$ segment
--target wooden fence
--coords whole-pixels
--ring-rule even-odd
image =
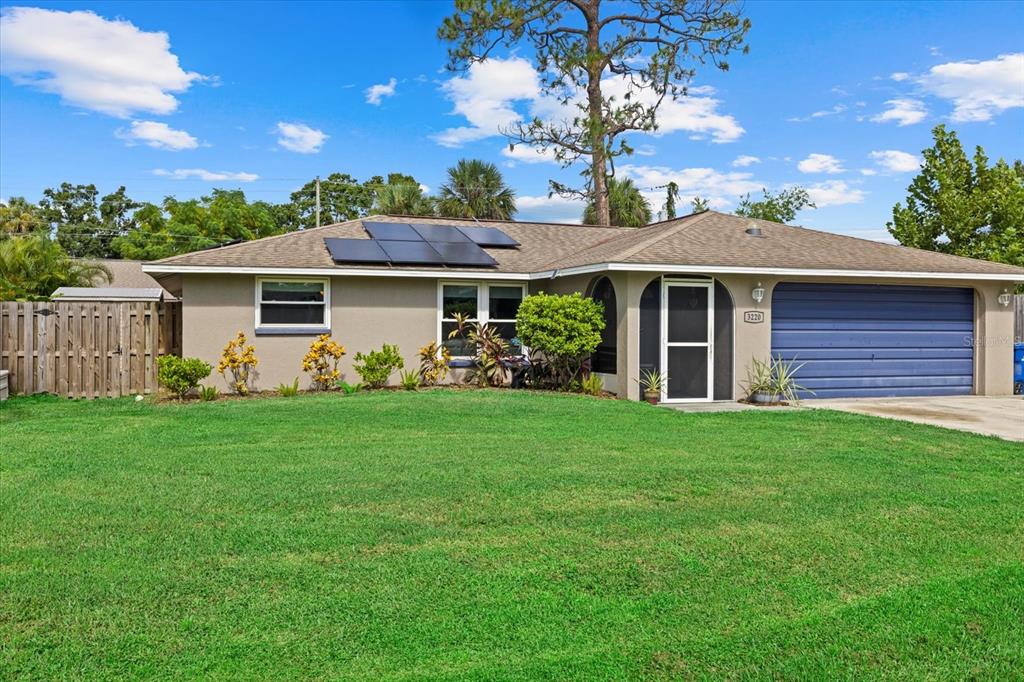
[[[175,302],[0,302],[0,369],[9,370],[10,393],[27,394],[45,392],[76,398],[113,397],[156,391],[157,357],[164,354],[181,355],[181,303]]]

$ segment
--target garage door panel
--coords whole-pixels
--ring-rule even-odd
[[[837,356],[837,350],[841,351],[843,359],[862,360],[881,359],[885,360],[902,359],[918,359],[923,358],[940,360],[962,360],[973,361],[973,352],[969,347],[961,348],[893,348],[887,347],[855,348],[811,348],[802,347],[796,348],[777,349],[773,355],[777,357],[781,356],[786,361],[792,360],[800,362],[819,360],[834,360]]]
[[[796,373],[796,382],[814,391],[814,397],[861,397],[968,394],[973,390],[973,293],[970,289],[911,286],[852,285],[797,283],[780,283],[772,294],[772,355],[803,365]]]
[[[796,359],[796,364],[803,364],[799,372],[800,378],[819,377],[859,377],[863,376],[882,377],[916,376],[920,377],[958,375],[970,375],[973,367],[973,360],[908,360],[904,359],[894,360],[855,360],[806,362]]]
[[[811,329],[802,331],[798,330],[775,331],[772,335],[773,348],[783,349],[816,348],[852,349],[867,348],[892,348],[915,349],[935,348],[956,349],[970,349],[972,345],[973,331],[969,329],[961,329],[954,331],[935,330],[931,331],[921,330],[900,331],[896,330],[876,331],[826,330]]]

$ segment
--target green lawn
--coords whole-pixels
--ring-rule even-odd
[[[17,399],[0,406],[2,572],[0,576],[0,676],[85,679],[137,677],[418,679],[805,678],[1019,678],[1024,667],[1024,448],[1018,444],[929,427],[829,412],[684,414],[635,403],[523,392],[431,391],[185,404]]]

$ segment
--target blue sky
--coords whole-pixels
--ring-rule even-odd
[[[519,218],[576,221],[580,206],[547,194],[547,179],[574,180],[579,169],[564,170],[522,148],[512,157],[497,130],[518,116],[554,111],[532,82],[528,48],[502,54],[473,74],[447,74],[445,48],[435,37],[436,27],[452,6],[447,2],[289,3],[69,2],[61,3],[4,3],[0,52],[0,198],[21,195],[37,201],[43,188],[65,181],[97,184],[103,193],[125,184],[131,196],[144,200],[201,195],[213,187],[241,187],[250,198],[280,201],[311,177],[341,171],[361,179],[394,171],[412,174],[433,191],[443,182],[445,169],[464,156],[497,162],[521,199]],[[654,188],[670,179],[728,211],[742,193],[797,184],[810,188],[820,208],[803,212],[797,221],[810,227],[881,239],[893,204],[902,198],[934,124],[947,123],[969,147],[980,143],[993,159],[1024,156],[1024,3],[801,3],[748,2],[750,54],[732,56],[730,72],[700,71],[687,100],[664,111],[661,134],[630,137],[639,154],[619,162],[619,172],[634,178],[660,207],[663,192]]]

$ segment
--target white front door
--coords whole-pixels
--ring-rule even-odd
[[[714,293],[713,280],[678,280],[664,279],[661,301],[661,366],[665,375],[661,398],[663,402],[678,402],[709,401],[713,399]]]

